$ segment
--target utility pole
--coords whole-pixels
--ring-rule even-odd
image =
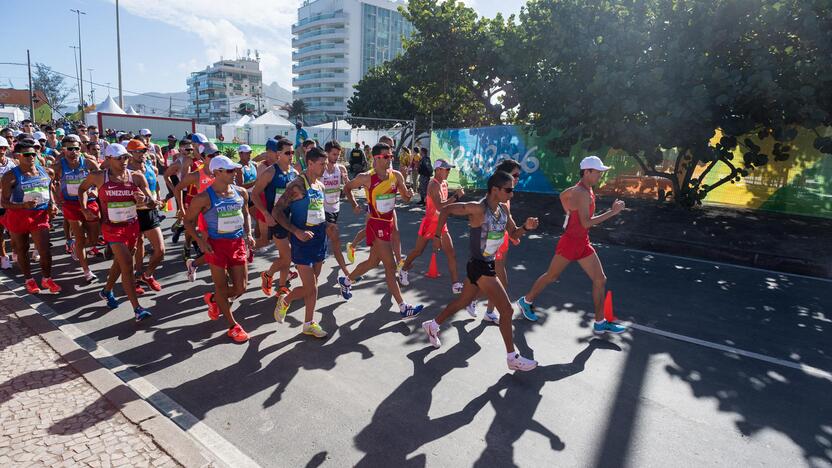
[[[95,99],[95,90],[93,84],[92,72],[95,70],[90,68],[91,69],[88,69],[89,74],[90,88],[90,99],[93,104],[95,104],[96,100]]]
[[[74,48],[75,69],[76,73],[76,77],[79,93],[79,107],[83,100],[81,96],[81,80],[78,65],[78,60],[77,53],[78,47],[71,45],[67,47]]]
[[[116,21],[117,43],[117,52],[118,74],[119,105],[123,109],[124,105],[123,101],[122,82],[121,52],[120,47],[120,33],[119,10],[119,0],[115,0],[116,10]]]
[[[169,99],[169,117],[172,117],[172,96],[170,96]]]
[[[79,80],[80,84],[80,92],[81,98],[80,105],[83,113],[84,106],[83,93],[83,84],[82,73],[83,69],[81,41],[81,36],[80,15],[86,15],[86,13],[77,9],[70,9],[71,12],[75,12],[77,17],[78,35],[78,56],[79,68],[81,79]]]
[[[35,121],[34,106],[34,92],[32,83],[31,66],[30,53],[27,48],[27,62],[28,68],[29,90],[29,96],[30,118],[33,121]]]

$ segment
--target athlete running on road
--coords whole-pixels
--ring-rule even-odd
[[[141,235],[137,244],[134,261],[135,265],[136,278],[154,291],[161,291],[161,285],[154,277],[155,270],[163,261],[165,253],[165,246],[160,225],[162,219],[159,210],[164,204],[160,196],[160,185],[158,181],[158,168],[148,153],[148,147],[139,139],[133,139],[127,144],[127,149],[130,153],[131,157],[128,163],[128,169],[143,174],[148,184],[148,190],[152,198],[139,207],[137,211]],[[143,263],[145,251],[142,236],[149,240],[153,250],[151,258],[146,268],[143,268]]]
[[[345,275],[349,275],[341,248],[337,223],[340,212],[341,196],[344,187],[349,181],[347,170],[343,164],[337,163],[342,151],[341,145],[336,141],[325,143],[324,150],[326,154],[326,165],[321,180],[325,189],[325,197],[324,206],[327,223],[327,236],[330,242],[331,249],[341,270]]]
[[[424,322],[423,327],[427,334],[432,345],[437,348],[441,346],[439,335],[439,326],[461,309],[466,307],[481,292],[495,304],[500,315],[499,326],[507,354],[507,365],[510,370],[528,371],[536,367],[538,362],[520,356],[514,349],[511,318],[514,310],[502,284],[496,277],[494,257],[507,231],[512,238],[517,238],[525,232],[536,229],[538,225],[538,218],[528,217],[520,228],[516,226],[506,204],[513,196],[514,180],[510,174],[500,171],[492,175],[488,181],[488,195],[478,202],[458,203],[450,204],[441,210],[433,243],[436,250],[440,249],[443,229],[450,215],[467,217],[470,227],[470,259],[467,264],[467,276],[462,293],[439,314],[436,319]]]
[[[529,292],[516,302],[526,320],[534,321],[538,319],[533,307],[534,301],[547,285],[555,281],[571,262],[576,261],[592,281],[592,291],[595,313],[594,333],[601,334],[608,332],[619,333],[626,331],[626,327],[604,320],[603,305],[606,288],[606,278],[599,257],[589,241],[589,229],[619,214],[625,207],[624,201],[616,200],[613,204],[611,210],[599,215],[595,215],[595,197],[592,187],[598,183],[604,172],[610,169],[596,156],[590,156],[583,159],[580,164],[580,172],[581,180],[574,186],[560,193],[560,200],[567,215],[564,223],[565,231],[558,241],[555,254],[547,271],[537,279]]]

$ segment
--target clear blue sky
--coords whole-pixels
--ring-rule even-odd
[[[291,89],[291,24],[296,22],[296,9],[302,0],[120,0],[120,15],[123,85],[126,96],[136,92],[165,92],[186,91],[186,76],[223,57],[233,57],[237,47],[242,55],[248,49],[259,49],[265,84],[276,81],[285,88]],[[26,62],[26,48],[30,49],[32,62],[40,62],[71,76],[72,84],[76,82],[74,51],[69,46],[78,42],[76,15],[69,9],[79,9],[87,13],[81,16],[84,78],[89,81],[91,68],[93,82],[102,84],[111,83],[113,96],[117,95],[115,0],[31,0],[23,7],[3,9],[6,45],[1,62]],[[506,15],[519,12],[525,0],[464,0],[481,15],[490,17],[500,12]],[[17,88],[25,88],[27,84],[26,67],[0,65],[0,87],[9,87],[9,80]],[[96,86],[96,101],[100,101],[108,94],[106,87]],[[77,93],[68,100],[67,105],[77,104]],[[84,92],[89,96],[89,83],[84,83]]]

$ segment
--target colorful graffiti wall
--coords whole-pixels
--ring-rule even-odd
[[[432,133],[430,153],[432,159],[446,158],[458,166],[448,182],[464,187],[484,189],[488,178],[499,161],[510,158],[519,162],[523,170],[518,186],[519,191],[556,194],[577,182],[580,160],[590,153],[574,147],[569,154],[557,155],[548,150],[545,139],[516,126],[496,126],[492,127],[438,130]],[[787,161],[770,163],[738,182],[724,184],[709,194],[704,203],[832,218],[832,156],[822,154],[813,147],[815,135],[814,131],[801,131],[797,139],[791,143],[793,149]],[[625,198],[659,199],[662,193],[671,192],[671,185],[665,178],[645,177],[636,162],[625,153],[611,148],[605,148],[595,153],[614,168],[606,174],[598,189],[598,193]],[[730,172],[726,166],[718,164],[706,177],[705,184],[713,184]],[[659,169],[670,173],[676,156],[673,150],[665,151],[665,158]],[[766,150],[770,142],[762,143],[754,137],[755,142]],[[738,149],[735,161],[743,161]],[[832,129],[826,129],[826,133],[832,133]]]

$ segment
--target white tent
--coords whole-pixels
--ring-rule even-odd
[[[245,125],[254,120],[254,118],[245,114],[238,119],[222,125],[221,132],[226,142],[232,142],[235,138],[242,143],[249,143],[248,138],[248,132]]]
[[[87,113],[85,115],[85,121],[87,125],[97,125],[97,115],[100,111],[101,113],[122,114],[126,114],[124,110],[108,95],[106,99],[96,106],[95,112]]]
[[[346,120],[339,120],[335,122],[335,130],[333,127],[333,122],[324,123],[310,127],[306,129],[309,137],[323,144],[327,141],[334,139],[340,142],[348,142],[352,141],[352,136],[351,132],[352,128]],[[336,132],[333,134],[333,130]]]
[[[7,107],[0,108],[0,118],[7,118],[11,122],[19,122],[25,119],[26,115],[20,108],[11,106]]]
[[[127,115],[139,115],[139,114],[131,105],[126,112]]]
[[[295,125],[285,118],[272,111],[270,111],[247,123],[246,126],[250,128],[249,138],[249,142],[253,144],[264,144],[268,139],[278,135],[288,137],[293,140],[295,131]]]

